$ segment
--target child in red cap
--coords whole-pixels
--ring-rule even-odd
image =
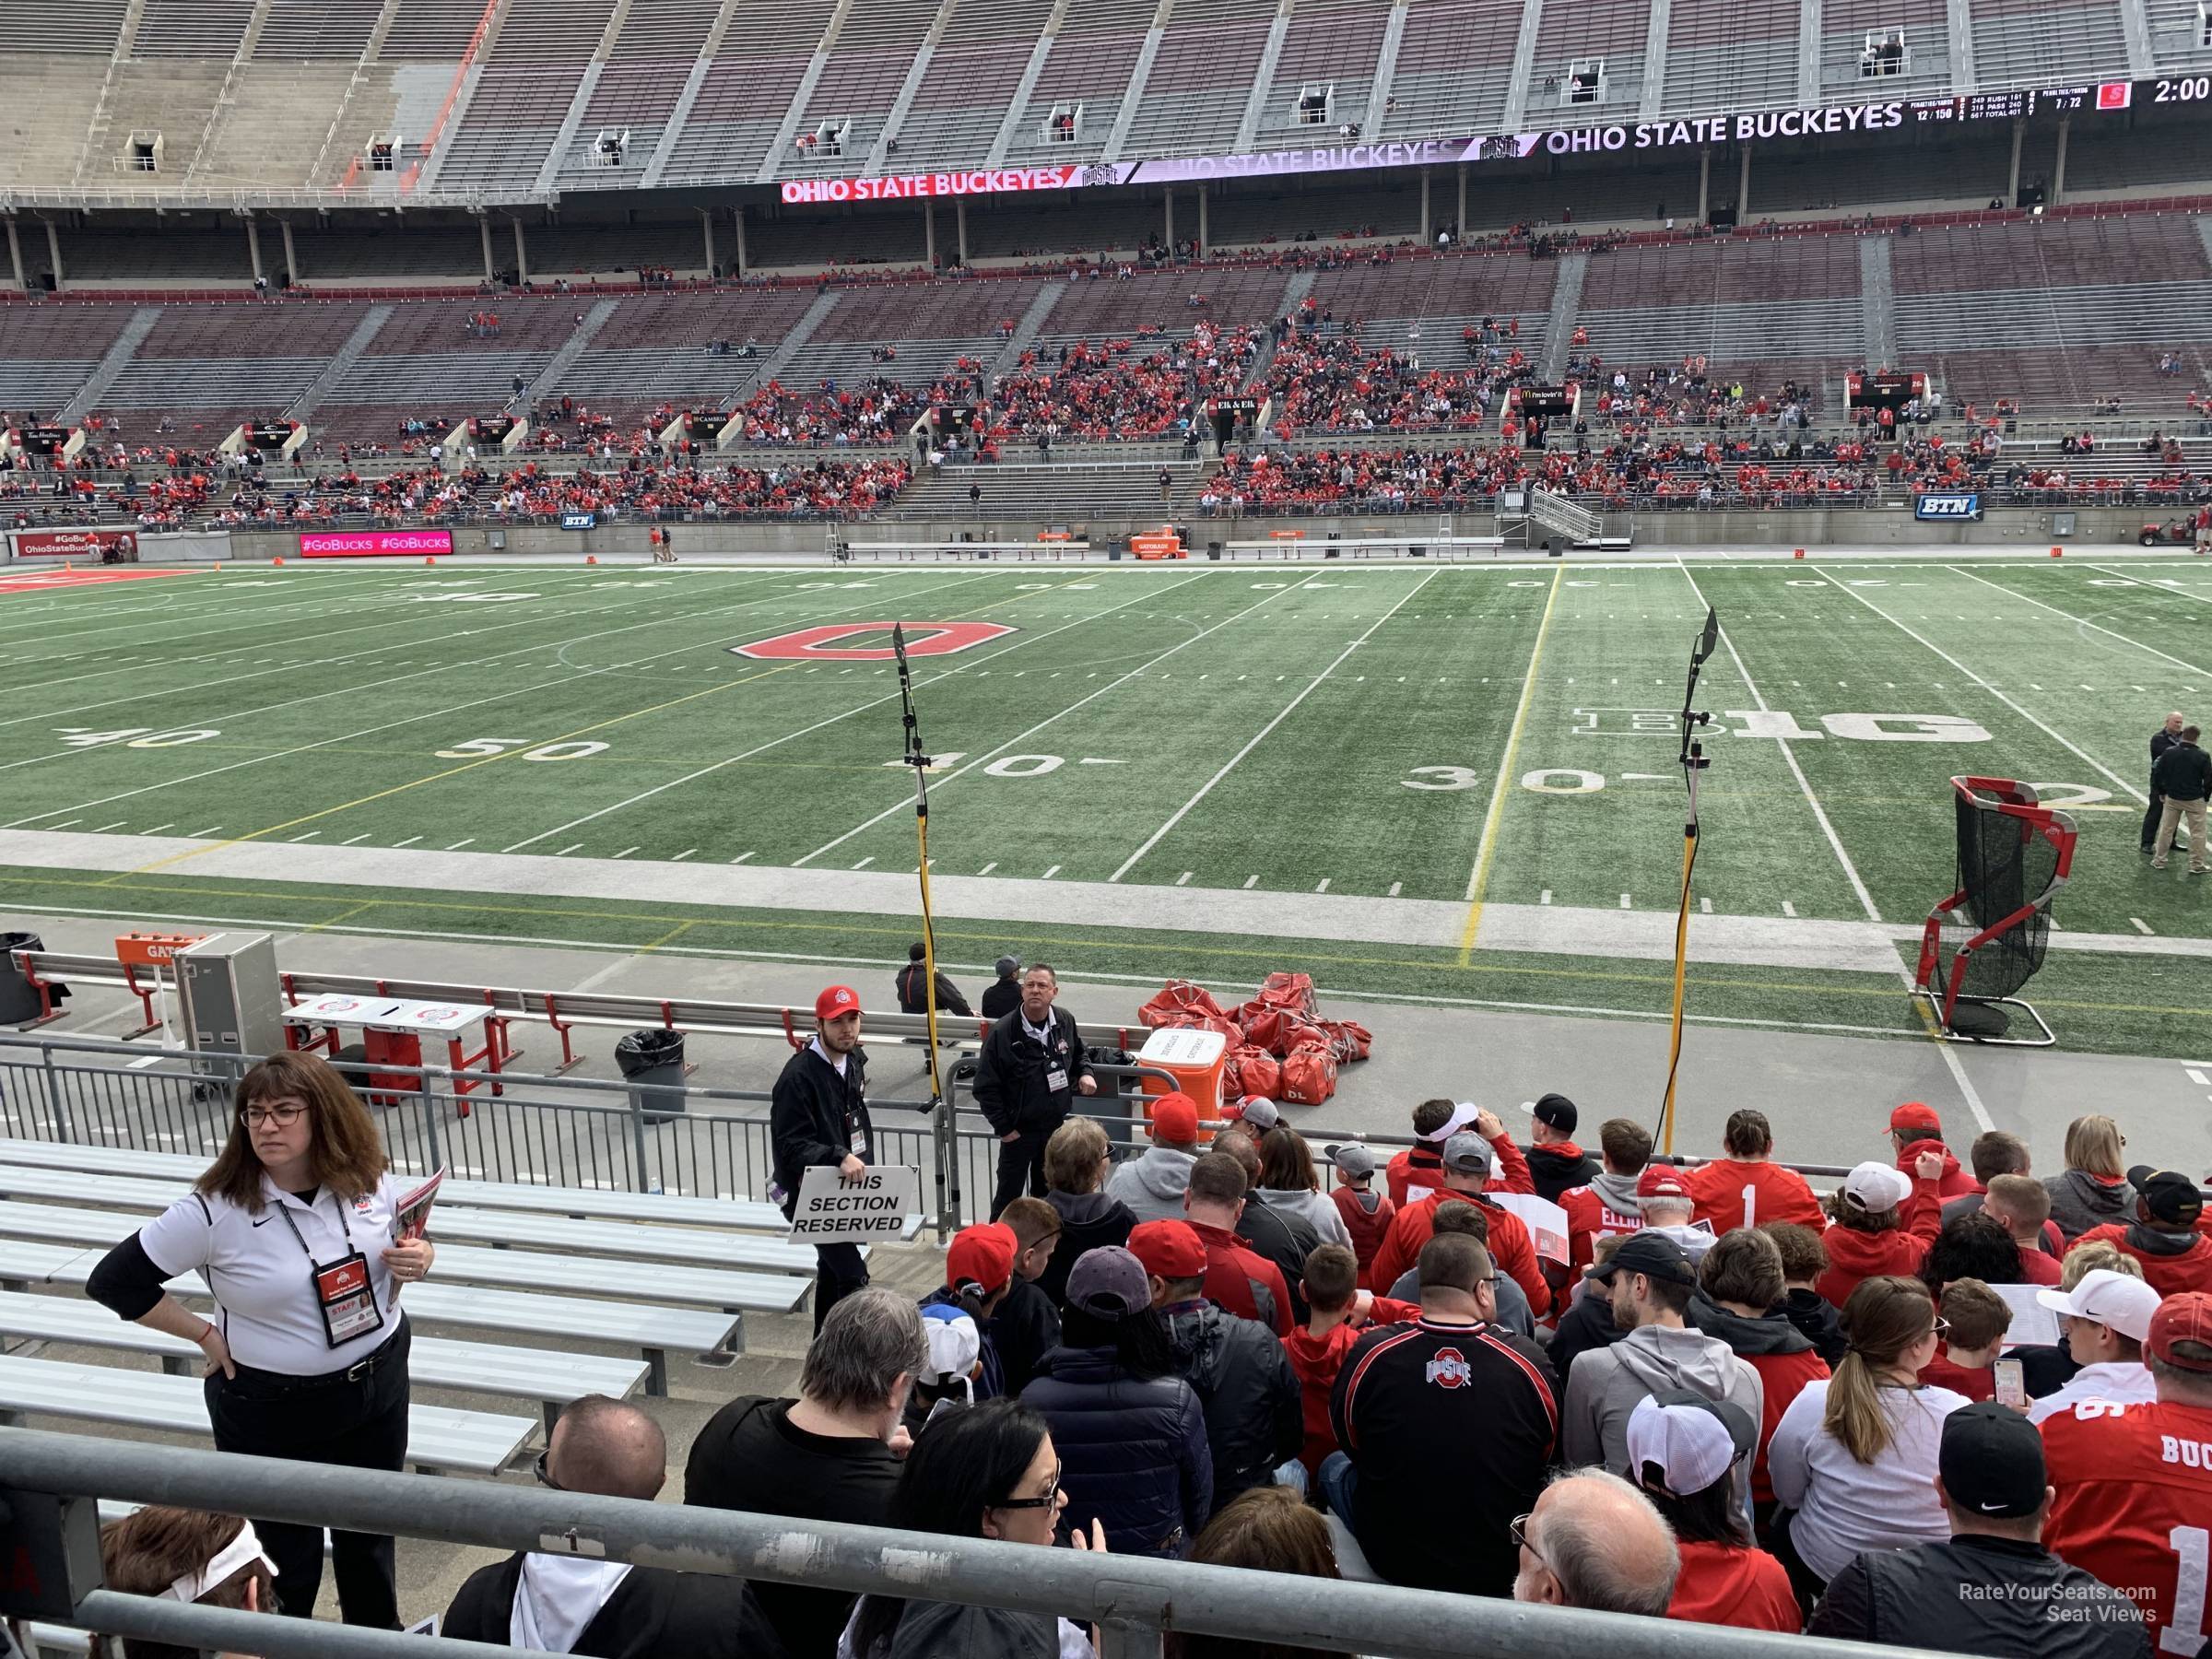
[[[1005,1394],[1004,1368],[989,1332],[989,1322],[1007,1295],[1021,1242],[1012,1229],[1000,1222],[969,1226],[954,1235],[946,1253],[946,1285],[920,1300],[924,1309],[938,1306],[956,1308],[971,1317],[982,1335],[981,1371],[974,1381],[973,1399],[978,1402]]]

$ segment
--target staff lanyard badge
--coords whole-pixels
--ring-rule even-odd
[[[327,1345],[334,1350],[382,1328],[385,1318],[376,1302],[366,1257],[352,1242],[342,1200],[334,1195],[348,1248],[347,1254],[331,1263],[319,1264],[288,1213],[279,1204],[279,1209],[310,1261],[312,1291],[326,1334]]]

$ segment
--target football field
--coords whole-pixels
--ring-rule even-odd
[[[924,566],[825,571],[631,567],[249,568],[67,582],[0,575],[0,909],[24,912],[895,962],[914,933],[916,841],[888,626],[907,625],[930,775],[942,954],[968,971],[1006,948],[1136,983],[1183,972],[1241,985],[1280,965],[1364,994],[1648,1016],[1665,1006],[1683,823],[1675,722],[1688,651],[1709,604],[1724,628],[1698,700],[1712,715],[1693,930],[1693,1006],[1707,1018],[1904,1034],[1922,1029],[1900,990],[1919,922],[1953,880],[1951,773],[2031,780],[2082,831],[2049,966],[2028,992],[2070,1046],[2180,1055],[2198,1049],[2212,1004],[2212,879],[2150,870],[2136,852],[2151,732],[2170,709],[2212,715],[2212,571],[2202,560],[1962,558],[1453,565]]]

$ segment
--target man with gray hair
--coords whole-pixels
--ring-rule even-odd
[[[1512,1534],[1520,1554],[1512,1594],[1519,1601],[1665,1618],[1681,1563],[1674,1535],[1650,1500],[1620,1477],[1594,1467],[1560,1472],[1538,1497],[1532,1511],[1512,1523]]]
[[[445,1635],[530,1652],[591,1654],[602,1659],[646,1659],[662,1652],[703,1655],[710,1659],[746,1659],[769,1648],[774,1637],[746,1582],[715,1575],[686,1573],[569,1553],[520,1552],[475,1572],[464,1583],[441,1623]],[[557,1421],[536,1471],[539,1481],[555,1491],[653,1500],[665,1481],[667,1447],[660,1426],[636,1404],[590,1394],[569,1406]]]
[[[2155,775],[2158,763],[2179,741],[2179,735],[2187,722],[2180,711],[2170,712],[2160,727],[2150,735],[2149,753],[2153,775],[2141,832],[2141,853],[2146,855],[2154,855],[2165,802],[2159,790]]]
[[[805,1353],[796,1400],[742,1395],[718,1409],[694,1439],[684,1477],[686,1504],[811,1520],[887,1525],[890,1500],[909,1441],[900,1418],[915,1375],[926,1361],[921,1312],[911,1297],[886,1288],[870,1286],[841,1299]],[[831,1655],[856,1598],[847,1592],[765,1583],[754,1587],[761,1608],[793,1659]]]

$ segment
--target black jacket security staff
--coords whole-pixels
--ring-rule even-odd
[[[2180,742],[2179,735],[2186,722],[2180,711],[2168,715],[2159,730],[2153,733],[2149,740],[2149,756],[2153,773],[2141,833],[2141,850],[2144,854],[2152,854],[2160,825],[2164,799],[2156,779],[2156,770],[2159,760]]]
[[[278,1053],[247,1070],[236,1090],[234,1117],[223,1152],[183,1198],[108,1253],[89,1277],[88,1294],[124,1317],[199,1345],[207,1359],[205,1391],[218,1450],[389,1471],[404,1466],[409,1429],[408,1326],[396,1300],[399,1286],[424,1277],[436,1255],[428,1240],[394,1242],[394,1207],[405,1189],[393,1179],[371,1116],[337,1073],[312,1053]],[[334,1532],[334,1571],[344,1619],[348,1623],[398,1629],[391,1535]],[[312,1617],[323,1572],[322,1529],[256,1519],[253,1524],[277,1570],[278,1598],[286,1614]],[[213,1323],[187,1310],[164,1289],[166,1280],[197,1271],[218,1306]]]
[[[808,1167],[835,1165],[846,1179],[859,1179],[874,1156],[873,1130],[865,1097],[865,1057],[860,1046],[862,1010],[856,991],[841,985],[826,988],[816,999],[816,1035],[788,1061],[772,1089],[771,1109],[771,1199],[791,1218]],[[818,1277],[815,1297],[815,1327],[818,1332],[835,1301],[869,1283],[865,1261],[856,1243],[817,1244]]]
[[[1051,966],[1032,964],[1021,977],[1021,1003],[994,1026],[980,1053],[974,1087],[976,1103],[1001,1141],[997,1183],[990,1212],[994,1218],[1016,1197],[1044,1193],[1043,1160],[1045,1143],[1070,1113],[1072,1095],[1095,1095],[1097,1085],[1074,1017],[1053,1006],[1057,992],[1056,975]]]

